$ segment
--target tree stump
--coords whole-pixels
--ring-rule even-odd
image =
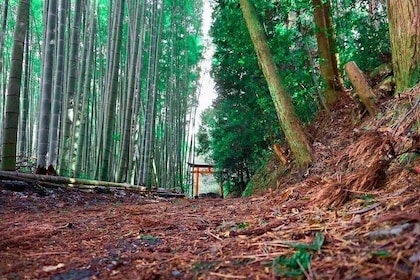
[[[375,100],[375,96],[366,79],[362,71],[357,66],[354,61],[349,61],[344,67],[345,71],[361,101],[371,116],[376,116],[378,112],[378,109],[374,101]]]

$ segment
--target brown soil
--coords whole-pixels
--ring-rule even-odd
[[[403,120],[403,113],[396,119],[392,103],[383,103],[381,119],[358,121],[353,103],[345,98],[331,117],[322,116],[312,126],[316,163],[303,178],[290,165],[288,175],[278,179],[267,193],[250,197],[229,199],[167,199],[114,189],[108,194],[61,188],[22,187],[20,191],[10,189],[9,182],[2,182],[0,198],[0,279],[281,279],[292,278],[325,279],[420,279],[420,180],[415,159],[404,162],[394,155],[415,145],[416,133],[406,133],[407,128],[419,123],[419,110],[415,110]],[[280,163],[274,159],[267,164],[267,169],[274,173]],[[309,266],[304,265],[305,256],[310,258]],[[326,237],[323,243],[314,237]]]

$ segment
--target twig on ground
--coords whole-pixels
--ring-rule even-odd
[[[392,136],[396,136],[395,135],[399,127],[403,122],[415,109],[419,104],[420,102],[420,96],[416,101],[416,103],[414,105],[404,116],[397,124],[394,129]]]

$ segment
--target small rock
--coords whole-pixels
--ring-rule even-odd
[[[361,222],[361,216],[358,214],[354,216],[351,222],[353,224],[360,224]]]
[[[179,278],[183,276],[183,273],[177,270],[175,270],[171,272],[172,276],[175,276],[173,277]]]
[[[416,254],[412,255],[409,259],[410,262],[414,263],[420,261],[420,252],[419,250]]]

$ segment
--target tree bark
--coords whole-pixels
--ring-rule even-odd
[[[285,90],[280,79],[279,71],[273,59],[271,52],[267,43],[264,31],[259,21],[254,7],[250,0],[240,0],[240,5],[242,9],[243,15],[253,42],[257,56],[262,68],[263,73],[267,81],[270,93],[276,109],[279,120],[287,141],[299,167],[303,173],[313,162],[313,157],[310,144],[307,138],[303,128],[295,112],[291,99]]]
[[[392,59],[396,88],[395,93],[398,94],[418,83],[420,78],[420,73],[419,69],[420,65],[420,0],[387,0],[390,39],[392,52]]]
[[[23,55],[25,35],[28,27],[30,4],[30,0],[20,0],[17,8],[16,23],[14,31],[14,38],[10,72],[8,84],[8,89],[6,103],[6,112],[2,151],[2,170],[9,170],[7,171],[15,170],[16,160],[17,134],[19,114],[19,104],[21,84]]]

